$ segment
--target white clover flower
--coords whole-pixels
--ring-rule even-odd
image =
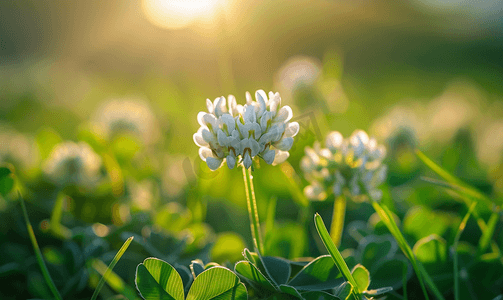
[[[305,174],[305,177],[310,181],[310,185],[305,188],[304,192],[307,197],[314,200],[325,200],[329,193],[333,192],[335,196],[341,195],[345,189],[356,198],[361,195],[367,195],[374,200],[378,200],[382,197],[382,193],[377,187],[386,180],[387,166],[381,163],[386,155],[386,148],[382,145],[378,145],[375,139],[371,138],[362,130],[356,130],[349,138],[345,139],[339,132],[335,131],[328,134],[325,141],[325,148],[321,148],[320,143],[315,143],[313,148],[307,147],[305,149],[306,156],[301,159],[301,168]]]
[[[141,99],[114,99],[108,101],[101,105],[94,115],[93,120],[94,123],[100,125],[107,138],[111,138],[118,133],[126,132],[137,136],[147,145],[155,142],[160,138],[160,133],[157,120],[155,116],[147,102]]]
[[[248,169],[252,164],[252,159],[257,156],[263,158],[267,164],[278,164],[284,162],[289,156],[288,152],[293,144],[293,137],[299,132],[299,124],[295,122],[289,122],[292,117],[292,109],[288,106],[281,107],[281,98],[279,93],[269,92],[269,98],[263,90],[258,90],[255,94],[256,102],[252,98],[250,93],[246,92],[246,105],[238,105],[234,96],[216,98],[214,102],[206,100],[208,112],[199,112],[197,118],[201,127],[193,136],[194,142],[200,147],[199,152],[201,159],[205,161],[211,170],[217,170],[225,159],[229,168],[232,169],[241,162]]]
[[[43,171],[52,181],[61,186],[71,185],[84,186],[90,186],[97,182],[100,176],[101,158],[93,150],[89,145],[83,142],[76,143],[72,142],[64,142],[55,146],[43,166]]]
[[[32,137],[26,136],[7,126],[0,124],[0,163],[11,163],[20,168],[26,170],[36,166],[39,161],[39,152]]]

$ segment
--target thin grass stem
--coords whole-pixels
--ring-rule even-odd
[[[52,293],[57,300],[63,300],[53,281],[50,275],[44,260],[37,241],[30,221],[29,220],[27,211],[25,205],[24,200],[19,192],[18,193],[21,204],[24,217],[29,235],[30,239],[36,255],[37,261],[42,272],[44,278]]]
[[[461,235],[465,228],[468,220],[477,203],[478,202],[474,202],[470,207],[467,213],[464,217],[458,228],[458,230],[456,234],[453,246],[454,254],[453,260],[454,274],[454,296],[455,300],[459,300],[459,287],[458,264],[458,260],[457,249]]]
[[[92,296],[91,300],[96,300],[105,282],[108,278],[112,272],[113,269],[119,260],[127,249],[134,237],[132,236],[126,240],[113,259],[104,273],[97,286]]]

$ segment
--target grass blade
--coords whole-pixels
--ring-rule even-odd
[[[482,236],[479,241],[478,250],[478,255],[482,255],[488,247],[495,230],[497,224],[499,220],[499,213],[497,212],[493,212],[490,217],[487,223],[487,226],[485,231],[483,231]]]
[[[112,272],[113,269],[119,260],[127,249],[134,237],[132,235],[131,237],[127,239],[119,250],[110,264],[104,273],[97,286],[92,296],[91,300],[95,300],[98,297],[99,293],[105,282],[108,278]]]
[[[479,200],[481,200],[488,204],[491,209],[494,204],[494,202],[489,198],[474,188],[467,184],[463,182],[438,165],[430,159],[423,153],[417,149],[415,151],[419,159],[433,171],[438,175],[449,183],[451,187],[453,187],[463,193]]]
[[[346,207],[346,197],[342,194],[336,198],[334,202],[332,221],[331,225],[330,234],[333,241],[336,246],[340,246],[343,231],[345,215]]]
[[[67,196],[62,192],[60,192],[57,197],[55,204],[53,208],[50,220],[50,228],[53,233],[58,236],[62,238],[70,238],[71,236],[71,231],[67,228],[65,226],[61,225],[61,220],[63,212],[63,208],[65,199]]]
[[[347,281],[349,281],[358,294],[360,293],[356,280],[353,277],[347,265],[342,256],[333,242],[320,215],[317,212],[315,215],[315,225],[320,236],[320,237],[335,263]]]
[[[136,290],[127,285],[122,279],[122,278],[112,271],[110,271],[109,275],[105,278],[104,276],[106,282],[115,292],[120,293],[128,299],[130,300],[141,299],[137,295]],[[93,259],[91,262],[91,266],[100,274],[103,276],[108,269],[107,265],[102,262],[101,260],[97,259]]]
[[[25,221],[31,242],[33,246],[39,266],[42,272],[42,274],[45,280],[54,296],[58,300],[63,300],[53,281],[50,275],[45,263],[34,233],[33,228],[29,220],[27,212],[25,205],[24,200],[18,191],[18,194],[21,204]]]
[[[416,260],[412,250],[405,240],[405,239],[398,228],[395,222],[391,212],[386,207],[382,207],[376,202],[372,202],[373,207],[380,217],[383,222],[394,237],[405,256],[408,258],[411,263],[420,283],[421,288],[423,292],[425,299],[429,299],[423,280],[423,277],[419,268]],[[438,299],[444,299],[442,297]]]
[[[463,231],[469,218],[477,203],[475,201],[470,207],[467,213],[462,220],[462,221],[459,226],[455,238],[453,246],[454,250],[454,263],[453,261],[454,269],[454,294],[455,300],[459,300],[459,287],[458,266],[458,262],[457,249],[460,238]]]

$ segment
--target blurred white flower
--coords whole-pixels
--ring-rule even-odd
[[[277,72],[275,81],[275,84],[282,93],[291,93],[295,91],[295,89],[301,86],[310,86],[314,84],[319,77],[321,73],[322,66],[320,61],[314,57],[302,56],[293,56],[284,63]]]
[[[404,102],[393,107],[383,116],[375,120],[371,126],[370,131],[372,134],[381,140],[386,140],[401,131],[407,132],[411,134],[416,138],[421,141],[428,139],[430,133],[428,125],[424,122],[426,115],[426,109],[420,102],[414,101],[416,102]]]
[[[157,120],[155,116],[147,102],[140,99],[114,99],[106,102],[101,105],[93,116],[93,122],[100,125],[104,132],[106,137],[111,138],[117,134],[126,132],[134,135],[141,139],[144,143],[148,145],[156,142],[160,136],[160,132]]]
[[[27,170],[37,165],[39,160],[39,153],[32,138],[26,136],[16,131],[8,126],[0,125],[0,163],[11,163],[15,166]]]
[[[57,145],[56,145],[43,165],[43,170],[47,177],[60,186],[74,185],[86,187],[92,186],[94,184],[98,181],[100,176],[101,160],[100,156],[97,155],[89,145],[83,142],[76,143],[72,142],[63,142]]]
[[[292,117],[292,109],[288,106],[281,107],[281,97],[278,93],[269,92],[269,98],[263,90],[258,90],[255,94],[256,102],[252,99],[251,94],[246,92],[246,105],[238,105],[234,96],[230,95],[227,100],[223,97],[216,98],[214,102],[206,100],[208,112],[199,112],[197,118],[201,127],[193,136],[194,142],[200,147],[199,152],[201,159],[205,161],[211,170],[217,170],[225,159],[229,168],[233,169],[241,161],[247,169],[252,165],[252,159],[256,156],[263,158],[267,164],[280,164],[290,156],[288,152],[293,144],[293,137],[299,132],[299,124],[295,122],[289,122]]]
[[[380,200],[382,193],[378,187],[386,180],[387,166],[381,163],[386,155],[386,150],[383,145],[379,145],[375,139],[371,138],[362,130],[355,130],[349,138],[345,139],[339,132],[335,131],[329,133],[325,141],[325,148],[322,148],[318,142],[314,144],[313,148],[307,147],[305,149],[306,156],[301,159],[301,166],[306,178],[311,184],[304,189],[305,196],[313,200],[323,200],[331,193],[337,196],[342,194],[346,190],[354,197],[362,195],[367,195],[374,200]]]

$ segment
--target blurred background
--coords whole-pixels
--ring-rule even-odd
[[[306,184],[298,166],[305,146],[323,140],[328,131],[337,130],[347,137],[356,129],[363,129],[388,147],[389,178],[385,190],[400,217],[413,205],[427,203],[430,207],[456,211],[459,207],[437,194],[422,196],[409,185],[414,181],[419,190],[426,185],[418,180],[422,166],[409,149],[418,147],[448,170],[489,194],[501,197],[503,192],[503,7],[502,1],[420,0],[397,1],[281,0],[269,1],[227,0],[48,1],[0,1],[0,163],[14,170],[18,179],[16,185],[28,199],[30,215],[42,235],[58,198],[64,197],[62,223],[71,228],[88,228],[98,237],[109,236],[109,231],[127,224],[137,224],[127,230],[150,236],[143,229],[153,224],[174,233],[191,227],[193,241],[199,237],[203,242],[190,244],[198,251],[216,235],[236,246],[237,260],[244,244],[251,246],[241,170],[222,168],[212,173],[199,158],[192,136],[198,130],[197,113],[206,110],[205,100],[232,94],[243,104],[245,92],[261,89],[281,92],[283,104],[291,106],[301,127],[289,159],[291,169],[271,167],[262,162],[256,172],[255,183],[261,218],[265,220],[275,208],[277,223],[296,240],[297,220],[305,218],[298,208],[306,205],[292,189],[292,177],[301,188]],[[1,221],[1,243],[11,242],[12,227],[19,226],[19,216],[9,212],[15,196],[0,196],[0,210],[11,223]],[[58,174],[58,165],[68,152],[80,159],[75,176]],[[289,257],[312,255],[301,246],[276,254]],[[359,215],[349,207],[348,218],[369,218],[372,208]],[[30,245],[22,238],[17,244]],[[119,238],[110,243],[120,246]],[[141,254],[131,260],[141,261]]]

